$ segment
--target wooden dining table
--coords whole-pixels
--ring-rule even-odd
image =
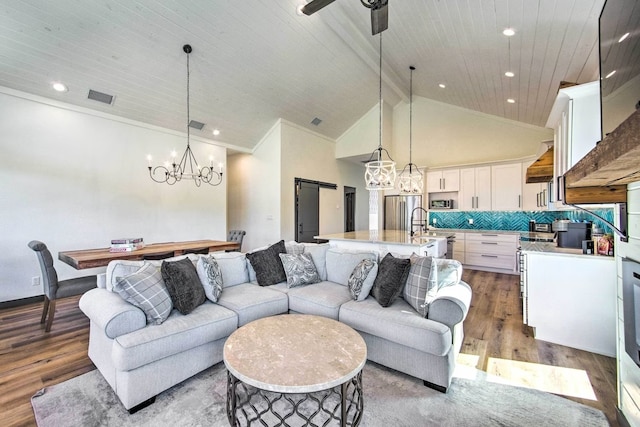
[[[107,266],[110,261],[115,260],[142,260],[145,255],[164,254],[162,253],[173,252],[173,256],[178,256],[193,250],[208,248],[209,252],[228,250],[239,250],[241,245],[237,242],[233,242],[213,240],[198,240],[194,241],[170,242],[148,244],[141,248],[128,252],[111,252],[109,248],[87,249],[81,250],[63,251],[58,253],[58,259],[63,262],[77,269],[84,269]]]

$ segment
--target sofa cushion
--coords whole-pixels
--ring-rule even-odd
[[[175,308],[182,314],[187,314],[206,301],[206,296],[195,268],[191,260],[185,258],[178,261],[163,262],[161,266],[162,277],[168,290]]]
[[[444,259],[436,258],[435,260],[437,268],[437,283],[438,289],[456,284],[462,280],[462,274],[463,270],[462,265],[459,261],[451,259]]]
[[[352,298],[357,301],[362,301],[368,297],[374,282],[377,271],[377,263],[369,259],[364,259],[358,263],[352,272],[348,280],[348,285]]]
[[[285,249],[287,254],[295,255],[299,255],[303,253],[304,251],[304,244],[300,243],[297,242],[292,240],[293,241],[289,241],[285,242]]]
[[[196,266],[196,270],[201,283],[205,292],[206,297],[212,302],[217,302],[219,296],[222,291],[223,281],[221,270],[215,258],[209,256],[199,258]]]
[[[115,338],[112,353],[114,365],[117,370],[126,371],[134,369],[164,358],[228,336],[237,328],[237,315],[232,311],[211,302],[207,302],[197,307],[188,315],[183,315],[176,311],[161,325],[144,328]]]
[[[313,285],[294,288],[290,289],[288,293],[290,311],[299,313],[319,315],[337,320],[339,312],[340,306],[346,302],[351,300],[351,295],[349,289],[345,286],[328,281],[324,281]]]
[[[339,320],[357,330],[412,348],[438,356],[447,355],[452,345],[452,337],[450,328],[445,325],[423,317],[412,309],[410,305],[400,298],[393,301],[389,307],[385,308],[381,307],[374,298],[370,297],[363,302],[351,301],[347,302],[340,307]]]
[[[364,259],[370,259],[377,262],[377,255],[375,252],[355,251],[351,251],[334,248],[328,248],[326,256],[327,280],[344,286],[348,286],[348,280],[351,274],[358,263]]]
[[[410,267],[410,260],[406,259],[396,258],[388,252],[380,263],[378,268],[378,272],[372,289],[371,294],[378,302],[383,307],[387,307],[400,295],[401,295],[409,273]]]
[[[260,286],[267,286],[282,282],[287,280],[283,266],[279,256],[280,253],[286,253],[284,239],[270,246],[266,249],[246,254],[248,260],[255,271],[257,281]]]
[[[303,243],[304,249],[304,253],[309,253],[313,260],[319,275],[321,281],[327,280],[326,257],[327,252],[330,247],[328,243],[319,244],[313,243]]]
[[[245,254],[237,252],[231,252],[227,253],[215,253],[211,255],[216,259],[222,273],[223,289],[239,284],[249,282],[249,273],[247,269],[247,262]]]
[[[287,294],[266,287],[262,287],[251,283],[245,283],[229,288],[225,288],[223,292],[218,300],[218,304],[223,306],[235,312],[238,316],[238,326],[241,326],[254,320],[265,317],[278,314],[287,313],[288,309],[288,301]]]
[[[426,317],[428,311],[429,305],[436,295],[438,290],[437,283],[437,270],[434,258],[430,257],[423,257],[413,254],[410,259],[411,264],[408,277],[404,289],[403,296],[404,300],[412,306],[417,312]]]
[[[135,272],[123,277],[115,284],[114,291],[118,293],[124,300],[143,310],[146,316],[147,322],[158,325],[164,322],[169,316],[173,307],[172,299],[163,281],[161,273],[157,267],[148,263],[146,263]]]
[[[279,254],[286,275],[288,287],[292,287],[316,283],[320,281],[320,279],[314,263],[310,254],[301,253],[297,255],[289,254]]]

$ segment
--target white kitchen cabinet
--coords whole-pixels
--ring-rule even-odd
[[[492,190],[491,195],[491,202],[492,210],[496,211],[509,210],[520,210],[522,207],[522,165],[519,163],[493,165],[491,168],[491,186]]]
[[[536,160],[529,162],[523,162],[522,167],[522,210],[528,211],[539,210],[547,210],[548,202],[548,183],[536,183],[526,184],[526,169]]]
[[[458,261],[463,264],[465,264],[465,233],[455,232],[454,235],[453,251],[452,258]]]
[[[589,255],[576,255],[526,251],[522,253],[526,260],[523,273],[524,289],[523,302],[527,303],[527,324],[534,328],[535,338],[546,341],[613,357],[616,355],[616,268],[615,260],[609,257]]]
[[[471,268],[484,269],[491,271],[498,271],[513,274],[517,272],[516,256],[519,238],[519,234],[483,233],[465,233],[465,265]]]
[[[550,199],[555,201],[554,208],[563,207],[564,194],[563,175],[592,149],[601,138],[600,111],[599,82],[594,82],[561,89],[559,91],[547,122],[546,127],[554,129],[554,178],[553,182],[554,194]]]
[[[446,169],[448,170],[431,171],[426,173],[427,185],[427,193],[450,192],[455,192],[459,191],[460,184],[459,169]]]
[[[479,167],[460,169],[460,188],[458,202],[460,210],[491,210],[492,205],[491,202],[491,166]]]

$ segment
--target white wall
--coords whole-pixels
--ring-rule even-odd
[[[344,159],[357,156],[365,156],[367,161],[373,151],[377,149],[380,141],[380,113],[379,104],[377,104],[363,116],[346,131],[336,140],[336,158],[340,159]],[[391,153],[392,149],[393,126],[394,122],[393,108],[383,100],[383,132],[382,146]]]
[[[35,253],[26,246],[31,239],[43,240],[57,259],[57,251],[87,248],[108,247],[112,238],[142,236],[146,243],[194,239],[226,239],[226,178],[220,186],[196,188],[192,182],[182,182],[171,186],[152,182],[148,175],[146,155],[151,153],[158,161],[173,149],[181,153],[186,145],[186,136],[179,133],[71,106],[18,92],[3,89],[0,95],[0,129],[3,166],[0,170],[0,251],[3,255],[0,262],[0,302],[43,294],[41,288],[31,286],[31,278],[41,274]],[[217,159],[226,159],[226,149],[196,141],[192,138],[191,144],[196,157],[205,160],[211,154]],[[55,266],[61,279],[87,274],[95,274],[99,269],[78,271],[56,260]]]
[[[319,230],[320,234],[344,232],[344,186],[356,187],[356,217],[355,225],[356,229],[367,229],[368,193],[364,186],[364,167],[357,164],[336,159],[336,145],[335,141],[291,123],[282,120],[282,144],[281,235],[285,240],[293,240],[295,236],[295,206],[294,183],[296,178],[332,183],[338,186],[336,190],[321,188],[320,195]]]
[[[280,240],[281,206],[281,128],[279,120],[267,133],[257,145],[253,154],[236,154],[229,157],[229,196],[228,219],[229,229],[241,229],[247,232],[243,242],[242,251],[248,251],[266,245],[274,243]]]
[[[477,112],[424,98],[414,95],[413,108],[413,162],[419,166],[436,167],[518,159],[536,154],[541,141],[553,139],[552,130]],[[409,160],[409,103],[400,103],[395,107],[393,117],[393,157],[401,169]]]

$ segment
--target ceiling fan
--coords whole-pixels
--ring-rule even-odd
[[[372,35],[375,35],[387,29],[388,27],[388,0],[360,0],[363,5],[371,10],[371,19]],[[330,4],[336,0],[313,0],[302,7],[301,11],[306,15],[310,15]]]

